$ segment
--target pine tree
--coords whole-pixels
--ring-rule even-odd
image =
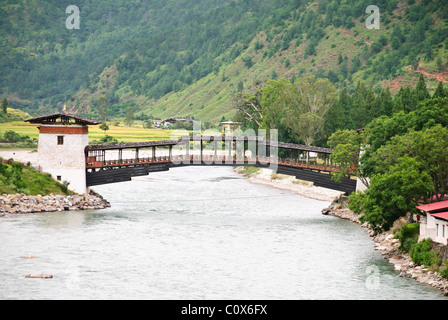
[[[329,136],[338,130],[347,129],[346,124],[346,120],[345,109],[350,107],[346,99],[350,99],[345,88],[340,92],[338,100],[329,110],[325,118],[325,131],[327,136]]]
[[[372,95],[370,94],[369,89],[363,84],[365,83],[358,82],[356,89],[352,97],[352,103],[353,109],[352,107],[351,117],[355,126],[354,129],[359,129],[363,128],[370,122],[371,116],[369,113],[371,111],[372,107],[371,103],[366,99],[371,99]]]
[[[396,113],[400,111],[403,111],[407,113],[415,109],[415,108],[417,104],[414,99],[415,97],[410,87],[404,87],[406,88],[401,87],[399,91],[395,97],[395,100],[393,109],[393,113]]]
[[[430,96],[427,90],[426,85],[424,78],[422,74],[420,74],[419,81],[414,92],[414,102],[417,103],[429,98],[430,98]]]
[[[393,105],[393,98],[390,91],[389,87],[383,89],[380,94],[381,106],[381,111],[382,115],[390,116],[392,115]]]
[[[447,93],[443,86],[443,84],[440,80],[438,84],[438,85],[433,95],[433,98],[443,98],[447,96]]]
[[[5,115],[7,112],[7,108],[9,104],[8,100],[6,99],[8,98],[4,98],[4,100],[2,102],[2,111]]]

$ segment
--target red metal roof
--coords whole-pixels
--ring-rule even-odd
[[[431,214],[431,216],[441,219],[448,221],[448,212],[439,212],[441,213],[437,213]]]
[[[444,200],[446,201],[441,201],[423,205],[415,207],[418,209],[422,211],[428,212],[430,213],[434,211],[441,210],[443,211],[445,208],[448,212],[448,200]]]

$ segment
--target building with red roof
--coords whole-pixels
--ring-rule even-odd
[[[422,217],[420,220],[420,235],[419,240],[430,238],[436,242],[442,243],[446,245],[448,244],[448,200],[426,204],[415,207],[423,213]]]

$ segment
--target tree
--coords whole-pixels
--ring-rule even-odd
[[[422,132],[415,147],[416,151],[415,152],[418,160],[423,163],[431,179],[433,188],[432,189],[432,195],[438,200],[442,200],[444,194],[448,194],[448,128],[443,127],[439,124]]]
[[[318,40],[316,38],[312,37],[309,42],[309,44],[306,49],[304,54],[305,58],[309,56],[317,54],[316,53],[316,48],[318,44]]]
[[[443,98],[447,96],[447,93],[444,88],[442,81],[439,81],[438,85],[433,95],[433,98]]]
[[[242,59],[246,68],[250,69],[253,65],[253,62],[251,57],[243,57]]]
[[[278,103],[283,106],[284,112],[283,122],[296,136],[302,139],[306,145],[311,145],[323,130],[325,116],[337,100],[337,94],[336,90],[328,79],[317,78],[310,76],[311,77],[300,78],[295,81],[293,85],[285,85],[283,92],[280,93]]]
[[[132,126],[134,122],[134,108],[131,106],[130,108],[129,106],[126,112],[125,122],[128,127]]]
[[[443,71],[444,67],[442,60],[440,57],[441,56],[437,57],[436,62],[438,70],[439,71]]]
[[[433,198],[441,200],[441,195],[448,194],[448,146],[446,142],[448,141],[448,128],[443,127],[439,124],[430,128],[419,131],[411,130],[407,134],[394,136],[393,138],[375,151],[369,158],[370,166],[375,168],[371,171],[375,175],[385,174],[391,166],[397,165],[398,159],[406,155],[411,157],[418,161],[421,170],[423,170],[429,175],[432,186],[432,190],[427,194],[421,194],[419,198],[428,201]]]
[[[150,129],[154,128],[154,124],[153,120],[149,119],[143,124],[144,129],[145,128]]]
[[[2,102],[2,111],[5,115],[7,112],[7,108],[9,104],[8,100],[6,99],[8,98],[4,98]]]
[[[107,121],[108,113],[109,100],[108,100],[107,96],[104,95],[100,97],[97,103],[97,106],[100,117],[103,122],[105,122]]]
[[[429,98],[430,98],[430,96],[427,90],[426,85],[424,78],[422,74],[420,74],[418,83],[414,92],[415,97],[414,102],[415,103],[417,103]]]
[[[281,121],[284,117],[284,105],[289,102],[284,100],[285,98],[284,93],[291,89],[287,89],[293,85],[286,79],[283,78],[279,80],[271,80],[262,88],[261,93],[260,100],[262,108],[263,119],[262,123],[262,127],[266,129],[272,129],[276,127],[279,121]]]
[[[422,170],[417,160],[407,155],[398,159],[398,164],[393,166],[384,174],[374,175],[371,179],[370,188],[365,191],[365,194],[356,194],[351,197],[354,203],[360,204],[361,208],[364,212],[360,220],[368,223],[373,230],[379,232],[389,230],[395,221],[409,212],[416,212],[416,207],[422,195],[431,191],[431,179],[428,173]],[[356,201],[356,197],[362,197],[362,201]],[[356,211],[359,211],[359,207]]]
[[[368,105],[369,101],[368,100],[369,90],[364,83],[358,81],[356,89],[351,98],[352,104],[351,116],[353,123],[355,129],[360,129],[364,127],[368,123],[371,116],[368,111]]]
[[[372,160],[372,155],[380,148],[384,146],[396,136],[402,136],[407,134],[409,130],[419,131],[436,126],[438,124],[444,127],[448,127],[448,98],[437,98],[435,99],[428,99],[418,104],[416,110],[408,113],[403,111],[395,113],[393,116],[389,117],[384,116],[376,119],[369,124],[366,128],[367,135],[366,144],[369,145],[362,157],[361,161],[364,167],[363,170],[369,174],[373,174],[378,168]]]
[[[21,137],[20,134],[19,134],[14,131],[10,130],[9,130],[4,133],[4,139],[6,142],[15,143],[21,141]]]
[[[238,82],[237,89],[239,92],[243,91],[244,87],[244,85],[242,81],[241,80]]]
[[[412,94],[412,91],[410,87],[404,87],[406,88],[401,87],[395,98],[393,110],[394,113],[401,111],[408,112],[415,110],[416,104],[414,99],[415,97],[416,96]]]
[[[107,123],[103,122],[99,127],[102,131],[103,130],[105,135],[106,135],[106,131],[109,130],[109,125],[108,127]]]
[[[260,127],[263,120],[263,109],[260,103],[261,94],[261,90],[258,88],[254,95],[244,94],[241,92],[234,96],[232,103],[233,107],[239,111],[237,117],[243,120],[248,123],[254,122],[257,127]],[[225,121],[223,116],[221,122]]]
[[[350,176],[352,173],[358,176],[364,185],[369,186],[368,180],[359,169],[359,157],[365,137],[365,131],[345,130],[337,130],[328,140],[328,145],[333,148],[333,152],[330,157],[334,161],[339,164],[341,170],[333,175],[332,179],[336,181],[340,181],[342,177]]]
[[[329,110],[325,119],[325,128],[326,136],[329,136],[338,130],[351,129],[355,129],[350,115],[351,103],[351,98],[345,87],[340,91],[338,100],[333,107]]]
[[[393,105],[393,98],[390,91],[389,87],[388,87],[384,89],[383,88],[379,96],[380,101],[381,105],[381,115],[391,116],[392,115]]]

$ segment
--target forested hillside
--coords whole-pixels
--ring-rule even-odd
[[[448,2],[443,0],[375,1],[381,12],[380,29],[366,29],[365,19],[370,15],[364,12],[372,1],[364,0],[275,0],[160,0],[156,1],[78,0],[76,4],[80,10],[80,29],[67,29],[65,23],[68,15],[65,10],[74,1],[58,0],[0,0],[0,97],[7,97],[12,107],[18,107],[28,112],[41,114],[61,109],[65,103],[70,111],[99,118],[98,104],[100,100],[106,101],[109,117],[124,116],[130,107],[141,117],[193,116],[203,121],[219,121],[222,117],[231,118],[236,114],[233,101],[238,92],[253,92],[270,81],[283,78],[291,80],[310,75],[328,79],[337,90],[345,90],[348,95],[355,93],[360,82],[378,94],[389,86],[393,95],[401,87],[416,85],[419,74],[425,74],[429,91],[433,91],[439,80],[448,81],[446,73],[448,40]]]

